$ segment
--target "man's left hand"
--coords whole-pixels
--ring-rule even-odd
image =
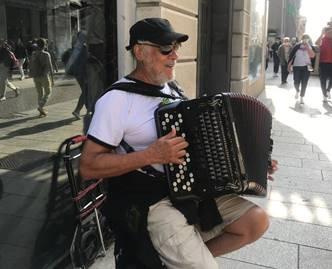
[[[267,178],[272,181],[275,179],[272,176],[272,175],[277,169],[278,171],[278,161],[273,159],[271,162],[271,164],[268,168],[268,174]]]

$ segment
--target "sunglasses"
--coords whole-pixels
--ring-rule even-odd
[[[158,48],[160,53],[163,55],[168,55],[174,51],[176,52],[181,47],[181,43],[177,43],[169,45],[159,45],[150,43],[140,42],[136,44],[143,45],[145,45]]]

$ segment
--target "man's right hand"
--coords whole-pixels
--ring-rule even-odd
[[[189,144],[185,141],[184,137],[176,136],[176,131],[173,127],[169,133],[162,137],[157,140],[146,149],[149,155],[149,158],[151,158],[152,164],[165,164],[170,163],[179,164],[183,163],[185,154],[186,154],[185,148],[187,148]]]

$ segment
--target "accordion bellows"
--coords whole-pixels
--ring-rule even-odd
[[[230,193],[234,193],[261,196],[265,196],[267,187],[267,171],[271,156],[272,146],[271,141],[272,115],[265,105],[253,97],[235,93],[226,93],[184,101],[180,101],[159,107],[155,113],[156,124],[159,137],[169,133],[171,128],[175,128],[178,136],[183,136],[189,143],[184,161],[182,165],[168,164],[164,166],[170,190],[170,196],[173,201],[179,201],[189,199],[200,200]]]

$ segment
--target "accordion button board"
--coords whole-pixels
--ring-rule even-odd
[[[271,150],[270,145],[270,134],[272,126],[272,117],[268,109],[254,98],[239,94],[222,94],[213,96],[184,101],[179,101],[159,107],[155,112],[155,117],[158,136],[164,136],[174,128],[178,136],[184,137],[189,144],[183,163],[179,165],[175,164],[164,165],[169,187],[171,200],[178,201],[190,199],[199,200],[218,196],[229,193],[248,194],[262,196],[266,195],[266,175],[269,155]],[[263,135],[255,135],[261,132],[252,129],[264,129]],[[261,163],[257,165],[256,158]],[[249,128],[247,124],[255,126]],[[256,177],[260,177],[258,184]],[[260,150],[255,149],[260,145]],[[255,179],[250,180],[251,176]]]

